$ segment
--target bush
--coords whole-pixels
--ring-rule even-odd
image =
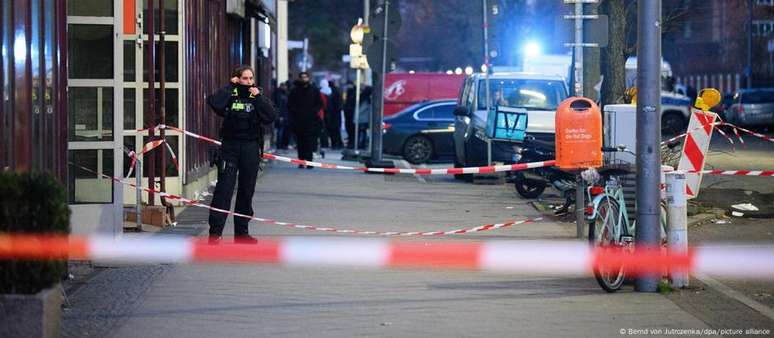
[[[70,214],[64,186],[48,173],[25,173],[1,172],[0,177],[0,233],[26,233],[60,235],[67,235],[70,231],[69,220]],[[66,272],[66,261],[37,261],[15,260],[0,260],[0,293],[33,294],[57,284],[64,276]]]

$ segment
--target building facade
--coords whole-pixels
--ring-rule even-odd
[[[664,13],[671,13],[678,16],[675,26],[665,30],[663,41],[663,55],[671,64],[675,76],[679,82],[696,88],[716,87],[726,94],[747,86],[749,81],[753,87],[774,87],[774,2],[769,0],[715,0],[709,1],[676,0],[664,2]]]
[[[268,87],[273,76],[272,37],[276,29],[276,4],[272,0],[6,0],[0,6],[2,21],[2,88],[0,166],[15,170],[43,170],[53,172],[66,184],[73,213],[71,220],[74,233],[100,233],[117,235],[122,232],[124,204],[135,204],[135,191],[100,175],[136,179],[127,151],[139,151],[150,141],[163,138],[167,143],[142,156],[142,184],[192,198],[197,190],[204,189],[215,176],[208,162],[209,145],[170,130],[153,129],[161,123],[216,138],[220,120],[205,106],[205,97],[227,83],[231,69],[240,63],[256,66],[256,81]],[[143,193],[144,203],[160,204],[159,197]]]

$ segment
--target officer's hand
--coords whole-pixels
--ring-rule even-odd
[[[239,78],[237,77],[233,77],[230,79],[231,83],[236,84],[238,83]]]
[[[250,87],[249,89],[250,93],[254,96],[256,96],[260,95],[260,89],[256,87]]]

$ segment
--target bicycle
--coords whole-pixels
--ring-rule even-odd
[[[585,210],[589,224],[588,238],[591,245],[595,248],[610,248],[630,253],[634,251],[634,239],[636,227],[636,221],[630,220],[626,206],[621,178],[632,172],[628,166],[612,166],[604,167],[599,170],[589,169],[582,173],[583,180],[589,184],[586,190],[586,198],[592,205]],[[614,292],[620,289],[626,279],[626,273],[625,266],[595,266],[593,270],[595,278],[600,286],[607,292]],[[666,244],[667,224],[665,203],[662,199],[660,216],[661,230],[661,243],[662,247]],[[634,154],[623,146],[619,146],[615,148],[603,148],[603,152],[625,152]],[[605,182],[602,186],[595,184],[598,182]]]

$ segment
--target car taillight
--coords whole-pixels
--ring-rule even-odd
[[[392,126],[391,124],[384,122],[382,124],[383,131],[384,129],[385,131],[391,128]]]
[[[592,186],[590,189],[590,195],[593,196],[599,195],[603,193],[604,193],[604,188],[600,186]]]

